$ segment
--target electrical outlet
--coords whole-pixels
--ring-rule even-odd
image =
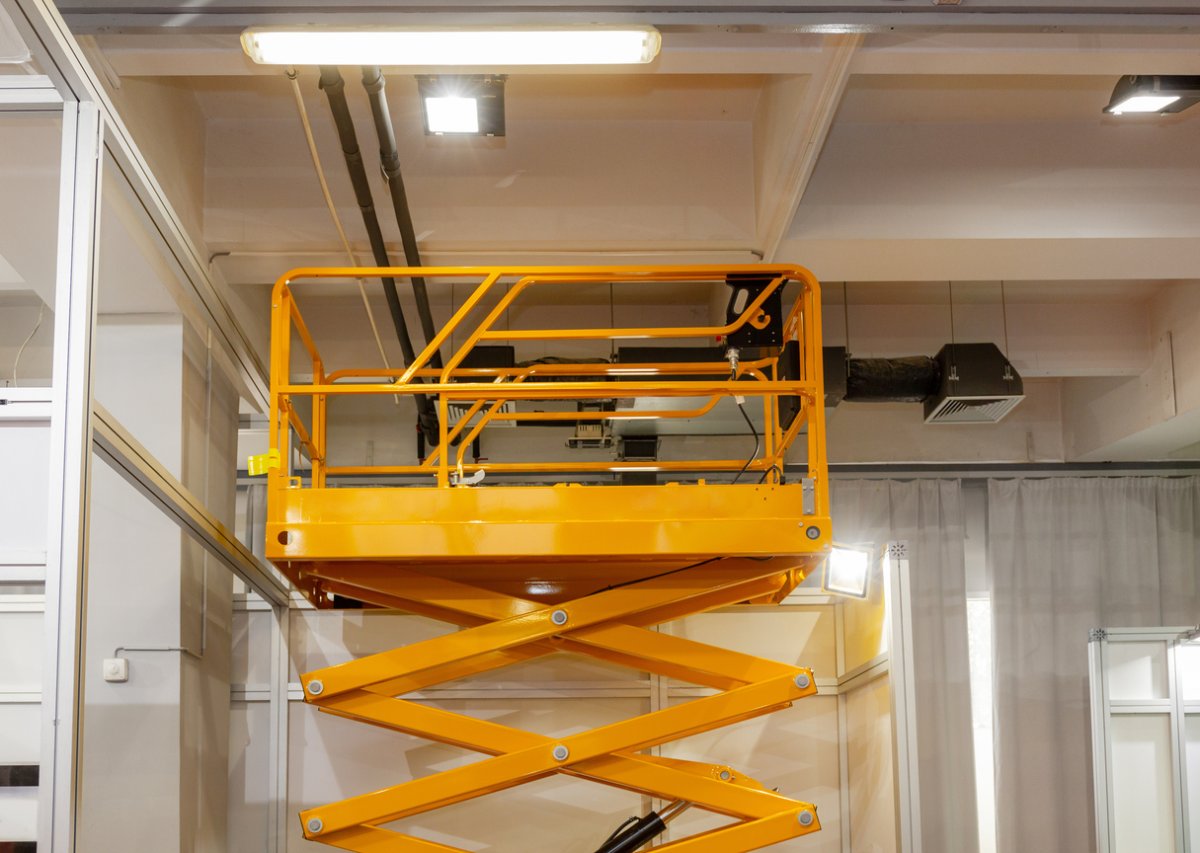
[[[103,660],[103,677],[106,682],[119,683],[127,682],[129,677],[129,660],[126,658],[111,658]]]

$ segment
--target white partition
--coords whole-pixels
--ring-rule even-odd
[[[1158,629],[1098,629],[1092,632],[1090,647],[1093,759],[1099,853],[1198,853],[1200,849],[1200,671],[1200,650],[1188,629],[1166,628]]]

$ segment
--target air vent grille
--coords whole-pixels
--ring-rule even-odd
[[[1021,396],[1005,397],[953,398],[946,399],[925,417],[925,423],[995,423],[1007,415],[1025,397]]]
[[[1024,397],[1022,380],[1002,352],[993,343],[961,343],[944,345],[935,358],[940,378],[938,390],[924,400],[925,424],[977,424],[996,423],[1006,416]]]

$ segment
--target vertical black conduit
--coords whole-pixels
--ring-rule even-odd
[[[326,94],[337,130],[347,167],[369,240],[375,264],[382,267],[391,266],[375,210],[371,191],[344,90],[344,80],[336,67],[321,66],[320,87]],[[384,277],[382,281],[390,313],[406,365],[414,363],[415,354],[400,302],[394,278]],[[439,438],[438,418],[431,401],[425,394],[414,395],[418,413],[418,425],[430,445],[437,446]]]
[[[411,267],[422,266],[412,218],[402,177],[395,135],[385,94],[385,81],[380,68],[376,66],[364,66],[362,70],[362,83],[368,94],[380,148],[381,164],[389,189],[393,207],[399,228],[407,265]],[[427,343],[434,338],[435,330],[424,276],[413,276],[411,280],[422,331]],[[431,362],[434,367],[442,367],[440,351],[432,353]]]

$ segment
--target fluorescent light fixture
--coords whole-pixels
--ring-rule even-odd
[[[488,136],[505,136],[504,91],[505,76],[501,75],[422,75],[417,77],[419,93],[424,105],[424,122],[426,135],[443,135],[450,134]]]
[[[423,66],[427,67],[631,64],[651,63],[661,48],[661,35],[652,27],[589,27],[399,28],[273,27],[251,28],[242,33],[242,46],[249,57],[257,63],[275,65],[336,65]]]
[[[822,590],[833,594],[863,599],[867,598],[869,591],[869,583],[874,550],[870,547],[835,545],[824,563]]]
[[[1140,75],[1130,75],[1121,78],[1116,85],[1109,103],[1104,109],[1105,113],[1118,116],[1126,114],[1167,114],[1180,112],[1200,100],[1200,76]]]

